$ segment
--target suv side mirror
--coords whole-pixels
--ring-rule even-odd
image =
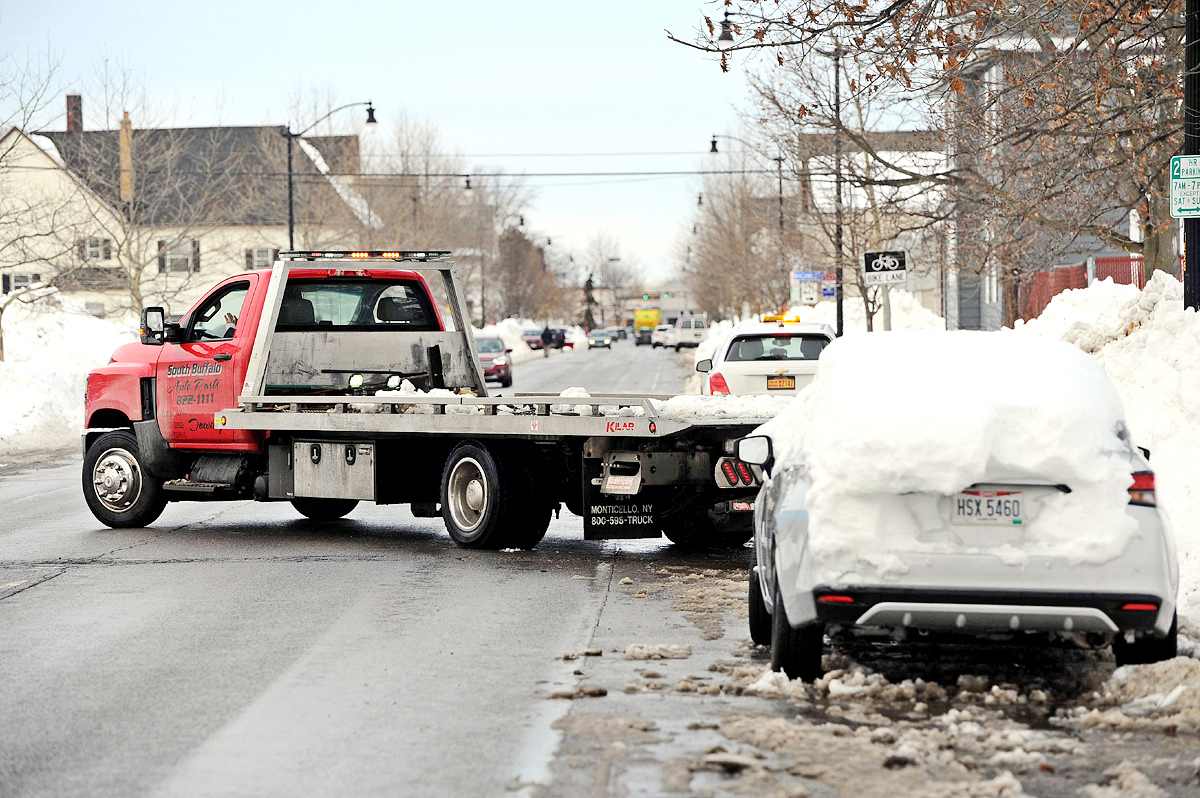
[[[696,372],[706,373],[711,371],[713,364],[711,359],[703,359],[696,363],[695,368]]]
[[[152,345],[162,345],[165,339],[166,318],[164,307],[153,306],[143,309],[141,314],[140,335],[141,344]]]
[[[760,466],[769,471],[773,461],[773,448],[771,439],[767,436],[759,435],[740,438],[735,443],[735,452],[738,459],[746,463]]]

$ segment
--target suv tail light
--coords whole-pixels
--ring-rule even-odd
[[[1133,473],[1133,483],[1129,488],[1130,504],[1142,506],[1156,507],[1155,484],[1155,474],[1149,471]]]
[[[711,395],[730,394],[728,385],[724,377],[718,372],[714,372],[709,375],[709,386]]]

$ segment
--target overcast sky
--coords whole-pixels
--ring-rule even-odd
[[[698,52],[668,41],[664,29],[689,38],[699,21],[704,0],[497,3],[472,0],[461,2],[240,2],[167,3],[132,0],[122,3],[78,2],[8,4],[0,14],[0,49],[6,52],[44,49],[47,43],[62,56],[63,86],[83,86],[105,56],[130,67],[156,100],[175,109],[178,125],[287,123],[290,98],[314,90],[331,93],[339,102],[372,99],[384,125],[400,111],[437,123],[447,142],[469,156],[503,153],[678,153],[665,156],[477,158],[472,161],[515,173],[680,170],[704,167],[709,135],[737,128],[737,109],[747,106],[746,81],[737,69],[728,74]],[[527,228],[579,253],[597,230],[612,235],[656,277],[670,273],[673,245],[697,200],[698,178],[572,178],[529,178],[537,193],[526,216]],[[60,101],[50,127],[63,127]]]

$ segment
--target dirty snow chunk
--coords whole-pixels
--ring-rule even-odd
[[[1117,669],[1103,687],[1103,696],[1120,705],[1122,713],[1132,717],[1161,714],[1190,716],[1193,723],[1200,722],[1200,661],[1182,656],[1167,661],[1143,665],[1127,666]]]
[[[644,644],[629,644],[624,653],[624,659],[629,660],[644,660],[683,659],[691,656],[692,650],[691,645],[661,644],[650,645]]]
[[[628,577],[623,577],[619,582],[620,585],[633,585],[633,580]]]
[[[805,498],[812,552],[831,575],[864,569],[885,577],[904,565],[886,557],[890,552],[961,551],[964,544],[922,538],[922,519],[898,506],[899,494],[953,495],[979,482],[1030,479],[1070,485],[1073,491],[1041,504],[1037,525],[1028,528],[1022,548],[1028,555],[1065,557],[1077,562],[1102,562],[1119,555],[1136,531],[1136,522],[1126,512],[1131,471],[1116,432],[1124,422],[1121,402],[1110,380],[1094,359],[1069,345],[1005,333],[954,332],[950,333],[900,333],[839,339],[824,350],[814,382],[774,419],[758,429],[772,437],[779,463],[804,462],[811,485]],[[967,380],[947,363],[986,362],[991,370],[1020,375],[1008,380]],[[864,562],[858,552],[877,552],[876,562]],[[1075,532],[1082,527],[1089,531],[1083,539]],[[886,527],[887,544],[877,538]]]
[[[1119,765],[1106,771],[1104,775],[1108,782],[1106,786],[1088,785],[1079,790],[1079,794],[1088,798],[1166,798],[1167,793],[1160,789],[1147,777],[1127,761],[1122,761]]]

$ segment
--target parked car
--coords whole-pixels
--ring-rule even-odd
[[[588,340],[588,349],[602,347],[612,349],[612,342],[615,336],[608,329],[600,329],[589,333]]]
[[[650,327],[641,327],[636,330],[635,339],[635,345],[638,346],[652,344],[652,336],[654,332],[654,329]]]
[[[1157,509],[1149,452],[1131,445],[1115,390],[1101,368],[1090,356],[1064,344],[985,333],[892,333],[837,341],[821,360],[813,386],[774,420],[734,445],[737,460],[765,473],[755,504],[754,566],[750,578],[750,632],[756,643],[770,643],[772,668],[808,681],[820,676],[824,637],[981,643],[981,639],[1041,645],[1111,646],[1118,665],[1159,661],[1176,656],[1178,568],[1169,525]],[[974,356],[994,374],[1022,374],[1014,383],[964,378],[946,367]],[[884,357],[857,360],[846,355],[876,346]],[[923,358],[921,347],[941,335],[937,356]],[[952,336],[977,336],[956,348]],[[1018,357],[1005,352],[1013,344],[1025,348]]]
[[[543,345],[542,336],[542,330],[536,329],[532,329],[523,331],[522,336],[523,340],[531,349],[538,350],[542,349]]]
[[[666,324],[656,326],[652,334],[651,340],[652,348],[657,348],[661,346],[665,346],[669,334],[674,329],[672,325]]]
[[[672,347],[677,351],[683,348],[693,348],[698,346],[700,342],[706,338],[708,333],[706,317],[700,314],[684,315],[678,319],[669,334],[665,345]]]
[[[506,348],[501,338],[482,337],[476,339],[476,347],[484,373],[485,380],[498,381],[502,387],[511,387],[513,380],[511,357],[512,349]]]
[[[699,360],[695,370],[705,374],[701,387],[703,395],[752,395],[756,394],[787,395],[795,394],[811,382],[816,371],[818,359],[823,349],[835,340],[835,332],[829,325],[797,323],[787,317],[768,317],[761,323],[750,323],[739,326],[719,344],[710,359]]]

